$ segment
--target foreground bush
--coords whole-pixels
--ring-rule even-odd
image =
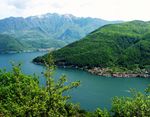
[[[16,66],[13,66],[13,70],[9,72],[2,70],[0,72],[0,112],[1,116],[12,116],[10,117],[17,116],[28,116],[26,117],[35,116],[40,116],[44,117],[51,116],[49,117],[66,116],[70,116],[77,115],[78,113],[79,107],[75,105],[71,104],[67,104],[67,100],[69,99],[69,96],[62,96],[63,92],[67,91],[79,85],[79,82],[72,82],[72,83],[68,85],[64,85],[65,81],[66,83],[66,79],[63,75],[58,81],[59,82],[54,82],[53,78],[51,78],[53,67],[47,69],[44,75],[45,75],[46,79],[46,86],[42,88],[39,84],[38,78],[35,76],[31,76],[23,74],[20,68],[20,65]]]
[[[131,90],[132,97],[114,97],[112,102],[112,106],[110,111],[105,110],[97,109],[96,114],[96,116],[101,117],[150,117],[150,94],[149,96],[150,90],[150,85],[145,91],[145,93],[138,92],[134,90]]]
[[[125,117],[150,117],[150,95],[145,95],[139,92],[133,92],[133,96],[132,98],[128,97],[117,98],[119,97],[114,98],[112,105],[112,110],[115,114],[116,117],[118,116]]]

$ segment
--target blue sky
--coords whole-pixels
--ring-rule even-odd
[[[47,13],[51,13],[68,14],[72,14],[76,16],[83,17],[92,17],[99,18],[107,20],[123,20],[127,21],[132,20],[141,20],[150,21],[150,0],[0,0],[0,19],[5,18],[11,16],[20,17],[26,17],[30,16],[39,15]]]

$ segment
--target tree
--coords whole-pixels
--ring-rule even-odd
[[[49,60],[52,64],[46,64],[46,70],[44,74],[44,75],[46,79],[46,86],[43,86],[43,87],[39,85],[38,77],[34,75],[27,75],[23,74],[21,70],[20,65],[13,65],[13,70],[9,72],[5,70],[0,70],[0,114],[7,117],[8,116],[16,117],[17,116],[24,116],[28,117],[32,116],[53,117],[57,117],[57,116],[61,117],[71,115],[75,115],[79,112],[79,107],[76,105],[72,104],[68,104],[67,101],[70,97],[70,96],[63,95],[64,92],[76,87],[81,83],[77,82],[72,82],[71,84],[65,85],[65,82],[67,82],[66,76],[62,76],[56,83],[52,77],[52,74],[55,67],[53,65],[53,59],[52,61],[50,57]]]

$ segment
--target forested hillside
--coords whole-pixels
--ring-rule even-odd
[[[87,66],[90,67],[99,67],[104,68],[111,67],[109,68],[117,67],[121,67],[133,70],[138,68],[143,69],[150,69],[150,22],[136,21],[133,21],[124,23],[116,24],[112,24],[104,26],[94,31],[84,38],[79,41],[77,41],[68,45],[63,48],[56,51],[52,53],[56,60],[56,64],[59,65],[64,65],[66,66],[71,65],[83,67]],[[43,62],[44,58],[48,57],[47,56],[46,54],[43,58],[39,57],[33,60],[36,61]]]

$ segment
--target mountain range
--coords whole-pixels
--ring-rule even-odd
[[[21,17],[11,17],[0,20],[0,34],[3,35],[0,39],[0,43],[3,44],[3,42],[4,38],[8,37],[10,37],[5,40],[5,44],[7,41],[7,45],[11,45],[9,41],[8,39],[12,38],[12,40],[15,39],[19,44],[16,43],[16,48],[11,48],[11,46],[8,49],[7,46],[3,47],[2,51],[7,50],[7,51],[11,50],[18,51],[26,49],[30,49],[51,48],[59,48],[64,46],[70,43],[80,39],[96,29],[107,24],[117,23],[121,21],[108,21],[100,19],[87,17],[87,18],[80,17],[76,17],[72,15],[69,14],[61,15],[54,13],[52,14],[48,13],[48,14],[37,16],[33,16],[25,18]]]

